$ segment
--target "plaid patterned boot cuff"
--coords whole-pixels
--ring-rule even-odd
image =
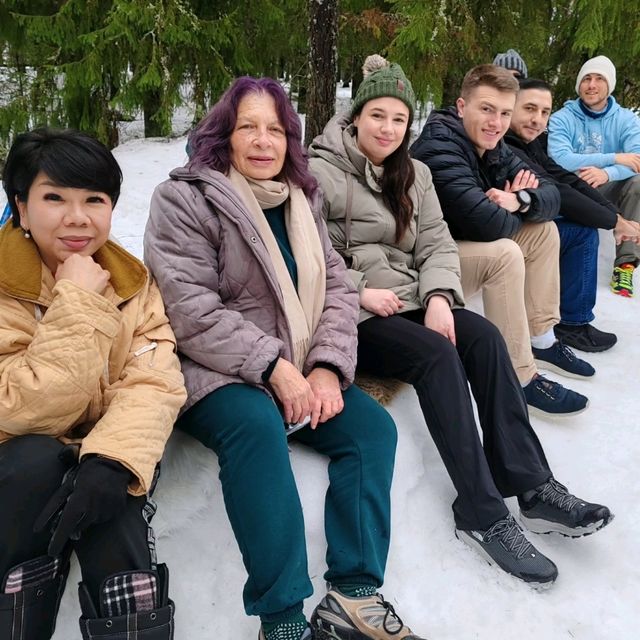
[[[108,577],[104,582],[100,592],[99,615],[84,584],[79,584],[79,595],[83,615],[80,621],[81,632],[84,640],[119,638],[125,633],[128,640],[173,640],[173,630],[174,604],[168,597],[168,569],[162,564],[157,566],[157,571],[142,571],[122,572]]]

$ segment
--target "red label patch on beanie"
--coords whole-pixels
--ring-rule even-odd
[[[398,79],[397,82],[397,87],[400,92],[404,92],[405,88],[404,83],[402,80]]]

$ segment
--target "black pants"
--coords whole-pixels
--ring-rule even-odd
[[[34,522],[52,495],[59,487],[67,468],[58,458],[62,444],[50,436],[28,435],[15,438],[0,444],[0,560],[0,578],[2,582],[10,569],[21,563],[46,555],[51,531],[33,532]],[[148,524],[152,512],[145,496],[138,497],[128,496],[126,509],[118,516],[107,523],[94,525],[85,530],[79,540],[71,543],[81,566],[82,579],[97,607],[100,585],[105,578],[120,571],[147,570],[155,567],[155,551],[152,533]]]
[[[513,368],[503,339],[496,327],[483,317],[466,310],[453,310],[457,347],[444,337],[423,325],[424,311],[417,310],[385,318],[376,316],[359,324],[358,367],[372,374],[397,378],[414,385],[428,427],[458,494],[453,506],[456,526],[461,529],[483,530],[508,513],[502,498],[519,494],[546,481],[551,475],[543,450],[529,420],[524,394]],[[476,426],[467,382],[469,382],[477,405],[483,436],[482,443]]]

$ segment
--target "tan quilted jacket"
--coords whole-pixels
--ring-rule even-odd
[[[175,339],[168,322],[158,288],[150,279],[143,264],[114,243],[109,242],[94,255],[95,261],[112,274],[110,284],[104,296],[85,290],[65,279],[57,283],[41,260],[35,244],[9,223],[0,232],[0,443],[20,434],[48,434],[64,442],[81,442],[80,455],[97,454],[119,461],[135,475],[128,491],[136,496],[146,493],[178,412],[186,397],[178,359],[175,353]]]

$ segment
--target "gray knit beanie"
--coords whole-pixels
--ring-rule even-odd
[[[393,97],[402,101],[408,108],[412,119],[416,105],[416,98],[411,84],[398,64],[389,62],[380,55],[375,54],[367,57],[362,67],[364,78],[358,89],[351,108],[352,116],[360,111],[363,105],[370,100],[382,97]]]
[[[590,59],[582,66],[577,76],[576,85],[576,92],[579,96],[579,86],[584,77],[589,74],[598,74],[604,77],[608,84],[608,95],[611,95],[615,89],[616,83],[616,69],[612,61],[604,55],[600,55]]]
[[[498,53],[493,60],[493,64],[504,68],[510,70],[516,71],[520,74],[522,78],[528,78],[528,72],[527,67],[523,59],[517,51],[513,49],[509,49],[504,53]]]

